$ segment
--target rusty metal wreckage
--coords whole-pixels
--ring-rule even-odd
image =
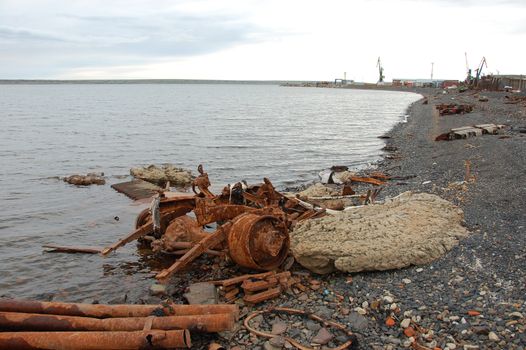
[[[202,254],[222,255],[220,251],[226,251],[232,260],[240,266],[257,270],[269,271],[277,269],[287,258],[289,251],[289,231],[300,221],[325,215],[325,210],[321,208],[316,209],[305,205],[298,199],[287,197],[276,190],[269,179],[265,178],[262,184],[247,187],[242,183],[226,186],[220,195],[215,195],[209,190],[210,184],[208,175],[199,164],[199,175],[192,183],[193,195],[189,194],[172,195],[162,192],[153,200],[151,208],[145,210],[138,215],[135,230],[110,246],[102,250],[101,255],[107,255],[127,243],[137,240],[150,244],[154,251],[162,251],[182,255],[173,265],[157,274],[156,279],[163,280],[182,269]],[[205,232],[202,227],[216,222],[217,229],[210,233]],[[189,216],[190,211],[194,213],[195,219]]]

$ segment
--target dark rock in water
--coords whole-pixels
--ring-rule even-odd
[[[98,185],[104,185],[106,182],[104,178],[103,179],[104,173],[89,173],[86,175],[72,175],[64,178],[63,180],[68,183],[71,184],[78,186],[86,186],[95,184]]]

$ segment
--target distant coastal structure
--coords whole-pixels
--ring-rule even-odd
[[[420,79],[397,79],[392,79],[392,86],[403,87],[403,86],[408,87],[423,87],[444,88],[448,88],[457,87],[461,84],[459,80],[454,80]]]

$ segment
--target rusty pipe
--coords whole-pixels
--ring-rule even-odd
[[[237,319],[239,315],[239,309],[237,305],[225,304],[217,304],[203,305],[199,304],[189,305],[174,304],[154,305],[141,305],[125,304],[113,305],[72,303],[56,302],[42,302],[30,300],[0,298],[0,311],[60,315],[79,316],[100,318],[121,317],[145,317],[153,314],[172,315],[197,315],[216,314],[233,313]]]
[[[191,343],[190,332],[187,330],[181,330],[163,331],[155,330],[153,331],[121,332],[12,332],[0,333],[0,349],[20,350],[33,349],[45,349],[92,350],[115,349],[113,350],[136,349],[165,348],[191,348]]]
[[[145,326],[151,324],[151,329],[164,330],[187,329],[191,331],[205,332],[212,333],[232,330],[235,323],[235,314],[227,314],[197,315],[173,316],[164,316],[158,317],[154,316],[144,317],[111,318],[101,319],[88,317],[49,315],[26,313],[0,312],[0,329],[10,331],[136,331],[145,329]]]

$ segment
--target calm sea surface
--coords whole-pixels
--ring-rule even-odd
[[[409,104],[420,98],[417,94],[399,92],[281,87],[268,85],[153,84],[97,85],[80,84],[76,85],[0,85],[0,296],[39,298],[73,301],[115,301],[127,294],[133,301],[146,294],[153,281],[152,272],[159,269],[159,261],[130,244],[105,259],[96,255],[43,254],[41,246],[46,244],[106,246],[133,229],[135,216],[145,205],[136,203],[111,189],[110,184],[123,181],[130,167],[168,162],[194,170],[202,162],[215,188],[244,179],[253,184],[268,176],[278,188],[313,181],[319,171],[336,164],[360,167],[378,159],[384,144],[378,137],[402,119]],[[95,171],[104,172],[107,177],[107,185],[78,188],[62,182],[58,177]]]

